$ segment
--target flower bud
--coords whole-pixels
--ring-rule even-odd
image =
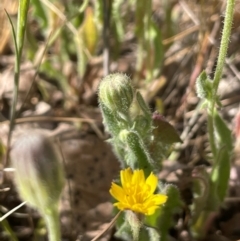
[[[123,74],[117,73],[115,74],[111,74],[105,77],[101,82],[99,86],[99,97],[100,103],[104,105],[112,111],[115,112],[127,113],[130,106],[133,100],[133,89],[132,87],[130,78]]]
[[[17,188],[22,199],[26,201],[41,212],[43,212],[53,206],[58,204],[59,199],[64,183],[63,167],[59,161],[59,156],[52,142],[44,135],[38,132],[34,131],[33,132],[24,134],[18,137],[13,146],[11,152],[12,165],[15,169],[15,179]]]

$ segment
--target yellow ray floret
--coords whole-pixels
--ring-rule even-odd
[[[131,210],[135,212],[140,213],[147,215],[152,215],[160,205],[165,203],[167,200],[167,196],[163,194],[153,194],[156,189],[158,180],[156,176],[152,173],[145,179],[143,170],[136,170],[132,171],[130,168],[120,171],[120,175],[122,187],[114,183],[113,182],[110,190],[110,194],[119,202],[115,202],[114,206],[121,210]]]

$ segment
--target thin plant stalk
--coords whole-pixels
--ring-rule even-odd
[[[208,112],[208,119],[209,139],[211,147],[214,157],[215,160],[216,158],[216,147],[214,133],[214,128],[213,117],[215,104],[217,100],[217,92],[220,80],[222,76],[223,69],[230,39],[230,37],[232,26],[233,16],[234,10],[235,0],[227,0],[227,4],[223,30],[220,47],[218,59],[216,68],[213,81],[212,96],[212,100],[209,105]]]
[[[45,220],[48,230],[48,235],[49,241],[60,241],[61,239],[60,225],[59,220],[59,213],[57,209],[57,207],[53,207],[48,213],[44,213],[43,216]]]
[[[9,149],[10,144],[11,140],[11,134],[14,128],[14,123],[16,112],[16,108],[18,96],[19,77],[20,75],[20,64],[22,52],[24,41],[24,37],[26,29],[27,18],[27,14],[29,6],[29,0],[19,0],[18,15],[17,28],[16,35],[10,18],[8,14],[9,19],[12,29],[15,48],[15,57],[14,78],[14,83],[13,100],[11,108],[10,125],[7,143],[8,149]],[[7,150],[6,163],[5,163],[7,166],[8,159],[8,155],[9,151]]]
[[[221,41],[218,59],[216,68],[214,76],[213,85],[213,93],[214,101],[216,101],[216,97],[219,84],[220,80],[222,76],[223,69],[225,62],[227,52],[230,39],[230,36],[232,28],[233,17],[235,2],[235,0],[227,0],[226,14],[225,15],[224,26]]]

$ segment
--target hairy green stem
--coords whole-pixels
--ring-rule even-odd
[[[234,10],[235,0],[228,0],[227,3],[224,25],[221,41],[218,59],[216,68],[213,81],[212,92],[212,100],[210,104],[209,103],[208,114],[208,123],[209,139],[211,147],[212,152],[215,160],[217,155],[216,150],[216,146],[214,134],[214,127],[213,116],[214,112],[215,104],[217,100],[217,92],[220,80],[222,76],[223,69],[227,52],[228,46],[230,39],[231,30],[233,17]]]
[[[53,207],[47,214],[45,212],[43,215],[47,226],[48,232],[48,237],[49,241],[60,241],[61,239],[60,225],[59,218],[59,213],[57,209],[57,207]]]
[[[214,102],[216,101],[216,97],[219,84],[221,78],[227,52],[228,46],[230,40],[230,36],[232,27],[233,16],[234,10],[235,0],[227,0],[226,14],[225,15],[224,26],[221,41],[218,59],[214,77],[213,84],[213,96]]]

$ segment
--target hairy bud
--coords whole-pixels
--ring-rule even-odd
[[[64,179],[63,168],[59,160],[59,156],[52,142],[44,135],[38,132],[34,131],[33,132],[24,134],[18,137],[13,146],[11,153],[12,164],[15,169],[15,180],[20,196],[31,205],[36,208],[41,212],[42,212],[57,204],[64,184]]]
[[[99,88],[99,99],[100,103],[104,105],[109,109],[114,112],[127,113],[131,104],[133,100],[133,89],[131,83],[131,81],[129,77],[123,74],[118,73],[116,74],[111,74],[105,77],[101,82]]]

